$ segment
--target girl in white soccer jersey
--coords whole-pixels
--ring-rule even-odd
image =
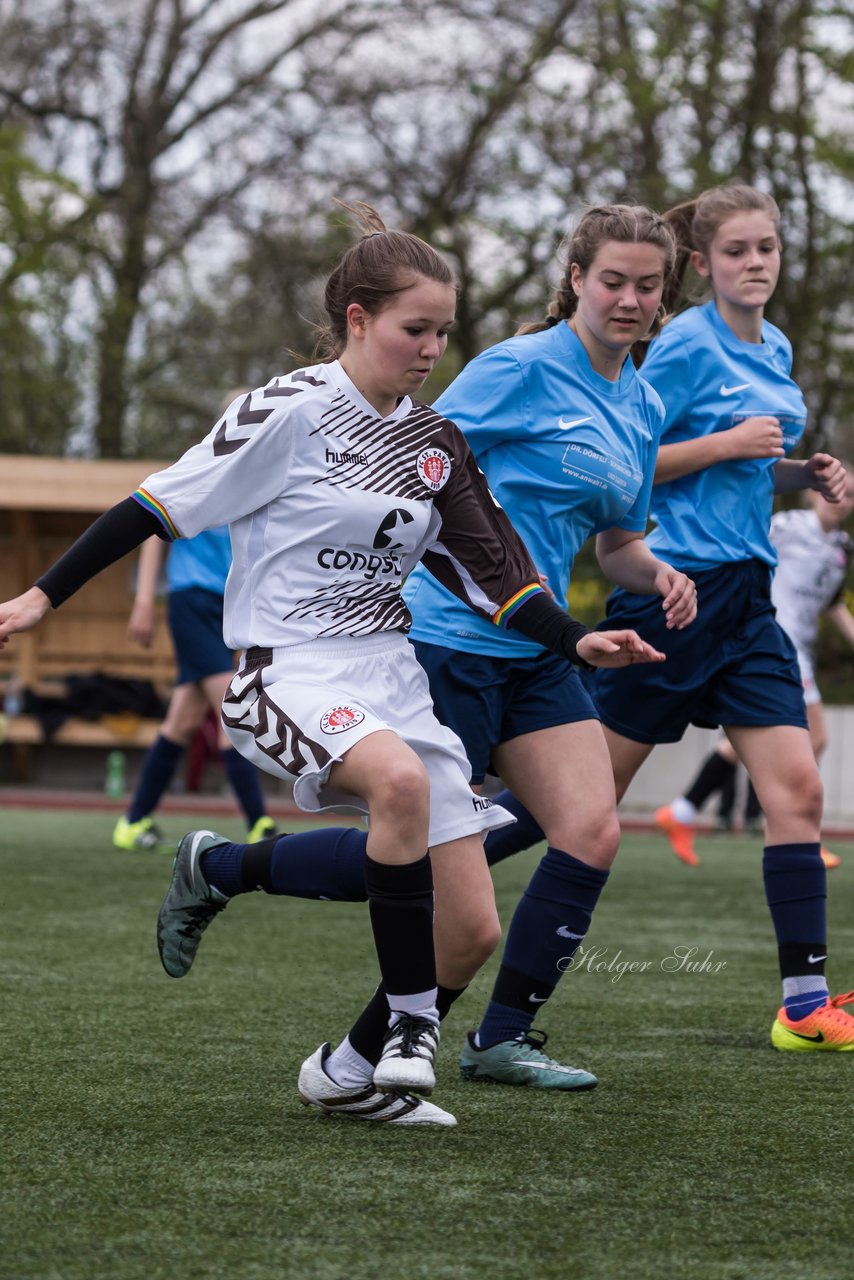
[[[656,742],[679,741],[688,723],[723,727],[751,775],[766,817],[765,890],[777,937],[784,1002],[772,1026],[772,1043],[782,1051],[854,1050],[854,1021],[838,1007],[854,998],[854,992],[830,1001],[826,979],[825,869],[820,856],[821,785],[807,727],[804,698],[794,645],[775,619],[769,591],[775,553],[768,534],[773,493],[810,488],[837,502],[846,488],[843,465],[824,453],[801,463],[784,458],[800,441],[807,417],[803,397],[790,375],[792,350],[784,335],[763,317],[780,272],[779,214],[774,199],[747,186],[734,185],[711,190],[669,215],[688,259],[711,287],[711,301],[687,309],[663,329],[644,362],[641,373],[663,397],[666,413],[651,510],[655,525],[646,543],[696,578],[699,602],[697,627],[668,636],[668,663],[649,679],[639,670],[594,679],[595,697],[606,731],[620,797]],[[635,626],[655,643],[664,637],[655,598],[619,590],[610,597],[606,626]]]
[[[455,1124],[453,1117],[416,1096],[432,1091],[439,1016],[492,950],[500,933],[480,833],[511,819],[468,787],[469,769],[461,743],[434,716],[426,680],[406,637],[410,619],[400,591],[403,576],[419,559],[484,617],[542,641],[569,661],[590,663],[661,659],[633,633],[590,634],[547,597],[524,545],[492,498],[460,431],[440,414],[412,399],[445,347],[457,300],[452,274],[438,254],[414,236],[386,231],[371,210],[366,235],[346,253],[326,285],[325,360],[236,399],[206,439],[100,519],[28,593],[0,607],[0,646],[14,632],[28,628],[102,568],[155,532],[173,539],[227,522],[231,529],[233,564],[225,594],[225,641],[245,655],[224,703],[223,718],[235,746],[263,769],[293,780],[295,800],[308,811],[347,803],[371,813],[364,877],[383,987],[336,1052],[323,1045],[302,1067],[299,1085],[302,1099],[325,1110],[400,1124]],[[236,893],[276,888],[271,870],[276,839],[236,846],[208,831],[185,836],[157,923],[162,964],[173,978],[189,972],[204,928]],[[359,1051],[375,1038],[378,1022],[386,1037],[379,1058]]]

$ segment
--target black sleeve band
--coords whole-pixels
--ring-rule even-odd
[[[56,608],[99,572],[138,546],[154,534],[165,538],[165,531],[157,517],[132,498],[128,497],[101,515],[56,563],[49,568],[35,584],[48,596],[52,607]]]
[[[507,627],[516,630],[555,653],[566,658],[572,663],[589,670],[595,669],[578,655],[577,644],[582,637],[590,633],[590,629],[577,621],[544,592],[532,596],[522,604],[508,620]]]

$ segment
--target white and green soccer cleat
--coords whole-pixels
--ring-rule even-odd
[[[213,847],[230,842],[224,837],[208,830],[191,831],[181,839],[175,859],[171,883],[160,909],[157,922],[157,941],[161,962],[166,972],[172,977],[180,978],[190,971],[203,933],[215,916],[225,908],[229,899],[206,882],[199,866],[200,856]]]
[[[552,1090],[573,1091],[591,1090],[598,1084],[597,1078],[584,1070],[564,1065],[548,1057],[543,1051],[547,1038],[546,1033],[533,1030],[484,1049],[477,1048],[473,1042],[473,1032],[468,1035],[460,1056],[460,1070],[463,1081],[511,1085]]]

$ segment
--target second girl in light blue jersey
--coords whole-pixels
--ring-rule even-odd
[[[825,871],[820,855],[822,789],[808,733],[803,691],[794,646],[775,619],[769,586],[776,557],[769,533],[773,494],[811,488],[836,503],[845,492],[845,468],[826,453],[796,462],[784,457],[800,442],[807,416],[803,398],[791,375],[791,348],[785,336],[763,317],[780,272],[779,210],[771,197],[743,184],[712,189],[670,215],[688,259],[711,288],[711,300],[677,315],[651,348],[642,372],[663,397],[666,413],[651,513],[657,525],[646,542],[696,578],[699,601],[698,627],[671,639],[666,670],[644,679],[637,671],[597,676],[594,695],[604,722],[620,796],[656,743],[679,741],[689,723],[723,728],[749,772],[767,820],[763,868],[766,896],[776,933],[784,1001],[772,1025],[771,1042],[782,1051],[854,1050],[854,1021],[838,1007],[854,999],[854,993],[829,1001],[826,977]],[[664,636],[653,595],[617,590],[610,600],[605,626],[637,627],[653,644]]]

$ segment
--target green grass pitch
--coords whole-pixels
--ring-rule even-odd
[[[111,848],[112,814],[0,811],[2,896],[0,1275],[7,1280],[376,1280],[394,1275],[405,1280],[642,1280],[678,1276],[682,1280],[848,1280],[851,1269],[844,1212],[850,1193],[849,1111],[854,1055],[777,1055],[767,1034],[779,999],[775,949],[761,888],[759,840],[704,839],[700,869],[684,868],[656,836],[628,835],[576,971],[566,976],[541,1020],[555,1055],[597,1072],[600,1088],[576,1097],[461,1083],[455,1053],[489,993],[496,956],[445,1023],[436,1100],[457,1114],[457,1130],[415,1131],[338,1122],[303,1108],[294,1090],[299,1064],[322,1040],[338,1038],[371,990],[375,970],[365,907],[246,896],[212,924],[192,974],[178,983],[164,975],[157,960],[154,923],[171,867],[164,855],[119,853]],[[844,865],[829,875],[830,985],[836,993],[854,985],[854,846],[838,845]],[[537,858],[533,852],[501,865],[494,878],[505,924]],[[169,815],[164,824],[174,837],[199,822]],[[694,971],[677,959],[693,949]]]

